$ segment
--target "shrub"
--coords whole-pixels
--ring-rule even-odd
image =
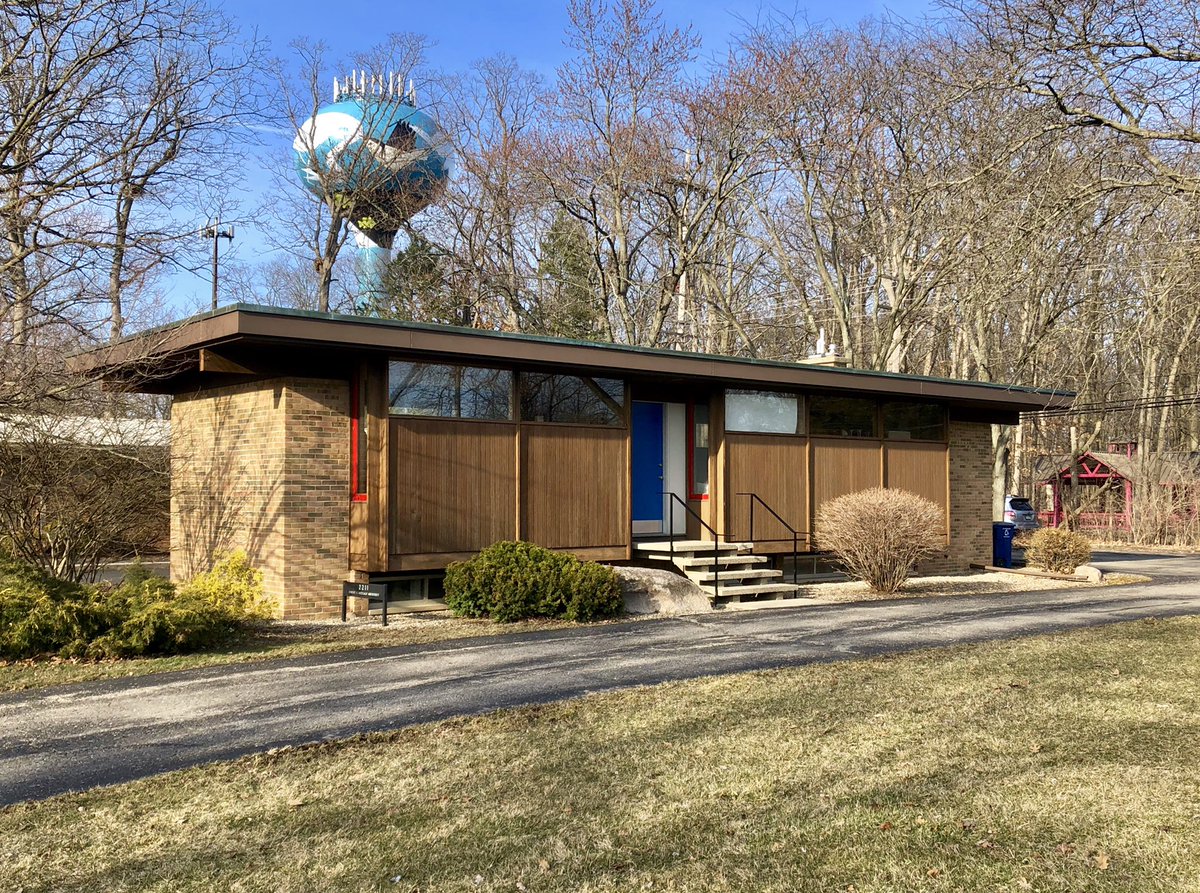
[[[1091,543],[1087,538],[1076,532],[1061,528],[1041,528],[1033,533],[1026,548],[1026,559],[1028,563],[1055,573],[1071,574],[1080,565],[1087,563],[1091,557]]]
[[[618,579],[611,569],[526,542],[498,542],[467,561],[452,563],[445,573],[446,603],[456,615],[508,622],[533,617],[563,617],[570,620],[585,621],[615,616],[622,610]]]
[[[110,608],[90,587],[53,579],[42,572],[9,560],[0,562],[0,658],[11,659],[31,657],[46,653],[73,652],[72,644],[86,643],[110,629],[115,619]]]
[[[815,533],[818,547],[835,553],[849,574],[866,582],[874,591],[892,593],[898,590],[919,560],[945,549],[945,518],[943,510],[930,500],[904,490],[873,488],[844,495],[824,504],[818,514]]]
[[[261,619],[273,616],[277,613],[277,605],[263,593],[262,572],[250,566],[247,554],[241,549],[222,556],[209,571],[197,574],[180,587],[180,595],[206,602],[239,619]]]
[[[108,631],[86,642],[78,641],[60,651],[61,655],[94,658],[121,658],[152,654],[173,654],[210,649],[227,643],[234,638],[248,617],[198,595],[178,590],[168,581],[158,576],[140,580],[126,581],[119,586],[99,588],[115,620]]]
[[[1012,543],[1013,549],[1028,549],[1033,531],[1025,530],[1021,531],[1016,531],[1013,537]]]
[[[616,573],[612,568],[592,562],[574,561],[565,577],[570,592],[563,614],[565,619],[575,622],[585,622],[617,616],[623,611],[620,582]]]
[[[119,586],[105,584],[90,586],[56,580],[39,571],[9,560],[0,561],[0,658],[15,659],[54,654],[64,657],[113,658],[194,651],[215,647],[234,639],[247,622],[262,616],[269,607],[262,594],[261,574],[249,567],[244,554],[235,554],[219,562],[213,571],[193,579],[178,589],[163,578],[150,575],[134,566]]]

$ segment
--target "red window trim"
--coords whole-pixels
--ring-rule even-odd
[[[368,497],[366,492],[360,492],[358,488],[359,482],[359,471],[360,441],[362,424],[360,399],[359,398],[360,376],[357,372],[352,378],[350,390],[350,419],[351,437],[350,450],[351,454],[350,471],[350,486],[351,502],[366,502]]]
[[[695,416],[694,411],[695,403],[690,400],[687,404],[686,415],[687,435],[686,440],[687,462],[687,485],[689,501],[706,501],[710,498],[708,493],[699,494],[692,492],[695,481],[694,467],[695,455]],[[710,445],[711,443],[711,419],[710,421]]]

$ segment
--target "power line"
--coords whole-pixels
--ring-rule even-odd
[[[1073,404],[1068,407],[1056,407],[1022,413],[1029,416],[1038,416],[1044,418],[1069,416],[1090,413],[1126,412],[1140,409],[1165,408],[1183,406],[1195,406],[1200,404],[1200,393],[1186,395],[1173,395],[1144,398],[1128,398],[1121,400],[1097,401]]]

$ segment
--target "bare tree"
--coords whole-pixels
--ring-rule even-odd
[[[663,221],[651,212],[650,186],[668,179],[673,160],[671,123],[675,118],[676,91],[700,41],[690,30],[667,28],[649,0],[622,0],[610,7],[596,0],[573,0],[569,7],[570,24],[566,40],[576,56],[560,68],[551,106],[553,126],[540,135],[544,184],[554,203],[586,226],[606,305],[606,337],[635,344],[658,344],[672,304],[663,299],[659,279],[649,262],[652,245],[663,236]]]
[[[16,418],[0,425],[0,548],[53,576],[74,581],[93,580],[101,563],[163,550],[168,533],[167,441],[165,423],[148,419],[40,413]]]
[[[439,207],[431,211],[427,237],[439,248],[446,265],[446,286],[458,295],[460,323],[518,331],[537,328],[540,317],[536,274],[538,245],[548,224],[546,205],[536,182],[530,139],[543,97],[542,78],[503,55],[476,62],[466,74],[446,78],[439,88],[444,98],[441,115],[455,154],[455,177]]]
[[[1005,57],[1010,65],[1012,86],[1049,104],[1073,126],[1106,128],[1130,140],[1154,180],[1193,195],[1198,187],[1195,152],[1200,143],[1195,104],[1200,84],[1200,10],[1192,0],[1163,0],[1151,4],[1135,0],[950,0],[946,4],[978,31],[990,51]]]

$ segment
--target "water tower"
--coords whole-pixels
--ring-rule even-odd
[[[451,169],[447,145],[433,117],[419,109],[411,81],[405,91],[397,77],[368,76],[365,72],[355,72],[348,78],[334,80],[333,102],[323,107],[301,126],[293,144],[296,169],[305,187],[331,206],[335,204],[349,216],[359,254],[359,290],[365,296],[382,291],[382,282],[397,231],[405,220],[430,204],[444,187]]]

